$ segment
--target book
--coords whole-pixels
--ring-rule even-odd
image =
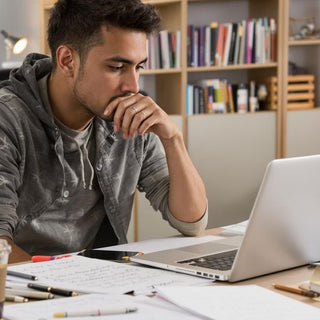
[[[210,66],[211,64],[211,28],[210,26],[205,26],[205,34],[204,51],[204,65],[206,66]]]
[[[235,48],[234,53],[234,57],[233,64],[238,64],[239,62],[239,55],[241,40],[242,42],[243,28],[242,23],[238,23],[237,32]]]
[[[254,23],[253,25],[253,20],[248,20],[246,24],[246,58],[245,60],[247,64],[248,64],[252,63],[252,59],[253,41],[253,33],[254,27],[253,29]]]
[[[170,68],[172,68],[174,67],[175,53],[175,34],[171,32],[168,32],[168,39],[169,49],[168,47],[169,55],[169,62]]]
[[[231,111],[229,98],[228,89],[228,84],[227,80],[223,80],[219,82],[222,88],[222,99],[224,103],[223,105],[223,109],[220,111],[224,113],[228,112],[230,113]]]
[[[246,51],[246,22],[244,19],[242,22],[242,34],[240,47],[239,58],[239,64],[243,64],[245,63]]]
[[[271,45],[271,41],[270,30],[269,21],[268,17],[264,17],[263,21],[264,25],[264,52],[265,62],[270,62],[271,58],[271,51],[270,49]]]
[[[157,68],[161,69],[162,68],[163,68],[162,58],[161,41],[160,36],[158,31],[156,39],[157,41],[156,40],[156,44],[157,60],[158,58],[157,63],[158,61],[157,65]]]
[[[193,34],[192,39],[193,37],[192,43],[193,47],[192,48],[192,59],[191,66],[196,67],[199,65],[199,56],[198,58],[199,50],[199,29],[198,27],[194,27],[193,30]]]
[[[263,46],[262,35],[263,33],[261,29],[262,29],[262,27],[261,18],[260,18],[256,20],[255,27],[255,36],[256,40],[255,45],[255,63],[262,63],[262,54]]]
[[[218,27],[218,32],[216,48],[215,61],[215,65],[220,66],[222,65],[222,61],[223,45],[224,30],[224,26],[223,24],[219,24]]]
[[[186,115],[192,115],[193,113],[193,102],[194,104],[193,95],[194,85],[190,84],[187,84],[186,95]]]
[[[223,56],[223,60],[222,64],[225,66],[228,65],[230,48],[232,31],[232,25],[231,23],[227,23],[226,25],[225,23],[224,34],[224,43]]]
[[[237,23],[232,23],[232,30],[231,34],[230,47],[228,59],[228,65],[233,64],[234,62],[235,49],[237,33],[238,25]]]
[[[169,69],[170,67],[169,45],[169,39],[168,30],[162,30],[160,31],[159,32],[160,43],[161,61],[161,65],[163,69]]]
[[[207,112],[209,113],[213,113],[215,111],[214,108],[214,89],[212,85],[210,85],[206,88],[208,88],[208,98],[206,102],[207,102]]]
[[[205,26],[199,26],[198,29],[198,66],[205,66]]]
[[[182,31],[178,30],[176,32],[176,46],[175,63],[175,68],[180,68],[181,66],[181,32]]]
[[[193,25],[188,25],[187,30],[187,64],[188,66],[192,66],[192,49],[193,43],[192,45],[193,39]]]
[[[230,113],[234,113],[235,111],[234,103],[234,99],[232,90],[232,86],[229,82],[227,85],[227,87],[228,97]]]
[[[277,44],[276,35],[276,22],[274,18],[270,18],[270,28],[271,46],[271,60],[272,62],[276,62],[277,58],[276,55],[277,47],[276,42]]]
[[[199,114],[200,112],[200,108],[199,104],[200,106],[199,99],[199,86],[196,86],[196,84],[193,88],[193,110],[192,114]]]
[[[204,102],[204,90],[203,88],[199,86],[198,89],[199,87],[199,113],[201,114],[206,113],[206,110]]]
[[[216,49],[218,34],[218,23],[216,22],[211,22],[210,27],[210,32],[211,38],[210,45],[211,43],[210,52],[210,64],[213,65],[215,64],[215,59]]]

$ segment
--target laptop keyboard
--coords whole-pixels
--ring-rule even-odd
[[[234,260],[237,252],[237,250],[234,250],[230,251],[216,254],[208,255],[191,259],[180,261],[178,261],[178,263],[185,264],[207,268],[221,270],[225,271],[231,269]]]

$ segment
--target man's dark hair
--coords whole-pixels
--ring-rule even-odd
[[[83,64],[90,49],[102,43],[101,26],[113,26],[125,29],[144,32],[148,34],[157,29],[160,23],[160,18],[154,6],[142,3],[140,0],[59,0],[52,9],[48,25],[48,42],[52,56],[53,70],[56,68],[56,50],[61,44],[69,45],[79,54],[81,63]]]

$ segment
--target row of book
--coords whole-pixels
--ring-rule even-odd
[[[192,24],[188,25],[187,44],[188,62],[188,66],[194,67],[209,66],[223,66],[235,64],[267,63],[276,61],[276,37],[277,33],[276,22],[274,18],[264,17],[246,20],[236,23],[223,23],[213,22],[209,25],[197,26]]]
[[[238,113],[253,112],[266,109],[267,87],[265,83],[257,83],[251,80],[249,84],[232,84],[226,80],[216,79],[204,79],[195,84],[187,84],[186,93],[186,115],[209,113]]]
[[[181,34],[180,30],[174,32],[170,32],[167,30],[161,30],[161,31],[150,34],[148,38],[148,56],[149,56],[146,67],[148,69],[159,69],[180,68],[181,46]]]

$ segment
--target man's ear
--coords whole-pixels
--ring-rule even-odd
[[[73,77],[75,73],[77,56],[76,52],[71,48],[70,47],[65,45],[60,45],[62,46],[59,46],[56,52],[56,58],[57,66],[65,75],[69,77]]]

